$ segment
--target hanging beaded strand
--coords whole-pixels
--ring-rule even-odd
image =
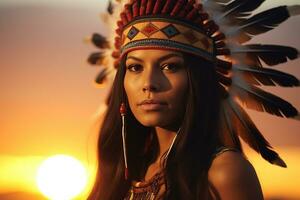
[[[125,123],[126,107],[124,103],[121,103],[120,110],[120,112],[122,120],[122,136],[123,152],[125,168],[125,180],[128,180],[128,167],[126,151],[126,142],[125,140],[126,136]]]

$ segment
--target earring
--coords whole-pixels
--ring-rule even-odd
[[[121,103],[120,110],[120,112],[122,120],[122,136],[123,152],[125,168],[125,180],[129,179],[128,178],[128,168],[126,152],[126,144],[125,139],[126,137],[125,122],[126,108],[125,103]]]

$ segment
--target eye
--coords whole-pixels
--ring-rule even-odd
[[[174,72],[182,68],[183,66],[181,64],[175,63],[165,63],[167,64],[163,64],[161,67],[161,69],[167,71]]]
[[[128,71],[133,72],[139,72],[143,70],[143,69],[142,65],[138,64],[132,64],[126,67]]]

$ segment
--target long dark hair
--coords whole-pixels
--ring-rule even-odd
[[[189,86],[186,109],[181,128],[173,147],[169,155],[165,166],[166,170],[166,190],[165,199],[208,199],[208,170],[210,166],[213,153],[217,146],[221,144],[218,136],[220,99],[216,74],[213,63],[192,55],[184,54],[184,59],[188,74]],[[99,134],[98,147],[98,166],[95,184],[87,200],[118,200],[124,198],[129,189],[131,181],[142,178],[145,174],[147,168],[155,159],[158,155],[158,141],[153,132],[153,128],[145,127],[138,122],[133,115],[129,107],[123,84],[125,73],[125,58],[116,74],[108,104],[107,112],[105,117]],[[124,180],[124,164],[121,133],[121,120],[119,112],[119,107],[122,102],[126,104],[128,109],[126,117],[126,121],[127,135],[126,139],[129,171],[130,176],[129,180]],[[153,138],[151,141],[150,148],[145,148],[149,138]]]

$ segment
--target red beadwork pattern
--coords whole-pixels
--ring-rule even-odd
[[[160,29],[151,23],[149,23],[144,27],[142,28],[141,33],[142,33],[148,37],[149,37],[160,30]]]

